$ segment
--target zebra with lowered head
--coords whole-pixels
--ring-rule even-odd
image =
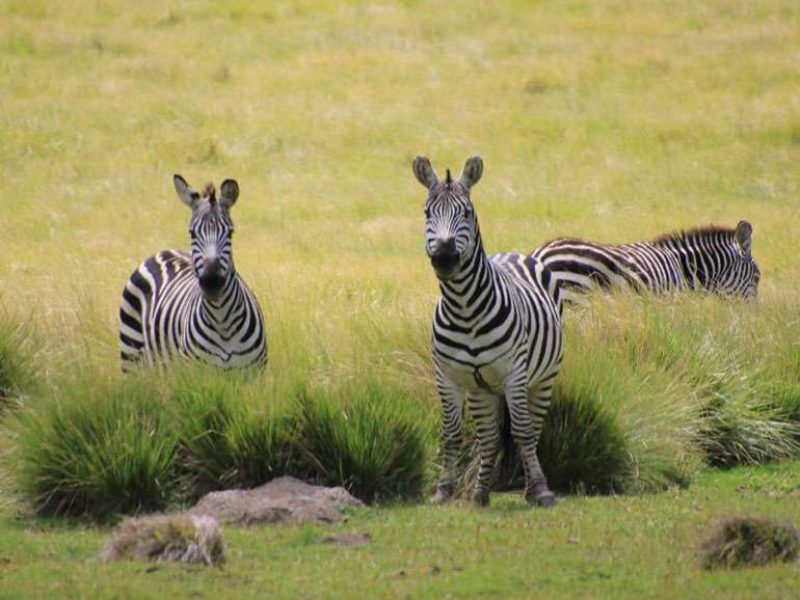
[[[540,261],[551,273],[549,291],[554,294],[559,293],[563,301],[580,302],[585,294],[599,288],[617,288],[664,293],[689,290],[718,293],[723,295],[738,296],[748,301],[756,299],[761,270],[752,256],[752,225],[743,219],[735,229],[712,226],[663,235],[654,240],[618,245],[604,244],[580,239],[564,238],[555,239],[534,250],[531,256]]]
[[[179,197],[192,211],[189,230],[191,237],[191,253],[180,250],[164,250],[144,261],[131,275],[124,290],[120,311],[120,334],[122,366],[124,371],[133,365],[161,365],[175,357],[201,360],[222,368],[265,366],[267,358],[267,342],[264,320],[258,301],[234,268],[232,249],[233,224],[229,212],[239,196],[239,186],[235,180],[227,179],[221,185],[218,199],[213,185],[209,183],[202,193],[193,190],[180,175],[174,175],[174,185]]]
[[[412,164],[415,176],[428,190],[425,212],[426,250],[438,280],[441,294],[433,319],[432,346],[436,380],[443,413],[441,440],[442,470],[432,502],[443,503],[452,496],[455,487],[457,456],[462,443],[464,405],[468,407],[476,425],[480,462],[474,495],[475,503],[484,507],[489,501],[490,482],[500,444],[499,417],[505,401],[509,413],[511,433],[520,451],[526,479],[526,499],[541,506],[553,506],[555,501],[537,457],[537,441],[551,400],[554,383],[562,361],[563,347],[560,308],[534,274],[532,259],[523,255],[503,255],[501,261],[488,257],[484,250],[470,191],[482,176],[483,162],[478,156],[467,160],[460,178],[453,180],[448,169],[445,180],[439,180],[427,158],[417,157]]]

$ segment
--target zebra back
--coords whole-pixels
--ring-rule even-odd
[[[751,254],[752,238],[752,226],[746,221],[742,221],[733,229],[712,226],[663,235],[652,241],[615,245],[571,238],[560,238],[550,241],[533,251],[532,256],[539,260],[551,274],[550,293],[559,293],[565,301],[580,302],[585,295],[597,289],[629,289],[639,293],[646,291],[661,293],[685,291],[701,291],[741,297],[747,300],[755,299],[761,272]]]

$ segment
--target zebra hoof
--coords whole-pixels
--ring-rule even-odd
[[[441,490],[436,490],[435,494],[430,498],[430,504],[435,505],[442,505],[448,502],[452,496],[448,493]]]
[[[538,506],[542,508],[551,508],[557,505],[557,501],[555,495],[551,492],[548,491],[541,494],[536,497],[535,501]]]

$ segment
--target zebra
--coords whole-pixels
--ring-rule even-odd
[[[177,195],[192,211],[189,230],[191,237],[191,253],[181,250],[164,250],[145,260],[131,275],[124,289],[119,314],[122,369],[126,371],[133,365],[163,365],[174,357],[196,359],[221,368],[264,367],[267,360],[267,341],[264,320],[258,301],[234,268],[232,253],[233,224],[229,212],[239,196],[239,186],[235,180],[227,179],[221,184],[219,200],[212,183],[207,184],[202,194],[191,188],[184,178],[176,174],[173,179]]]
[[[537,443],[563,356],[563,338],[559,306],[535,276],[533,259],[521,254],[508,254],[496,261],[485,253],[474,208],[470,198],[470,190],[481,178],[484,162],[477,156],[468,159],[458,180],[454,180],[448,170],[444,180],[440,182],[427,157],[417,157],[413,162],[413,171],[417,179],[428,191],[425,213],[426,250],[438,281],[441,295],[434,314],[432,329],[432,350],[436,382],[443,415],[440,443],[442,470],[431,501],[436,504],[445,503],[453,495],[456,481],[456,464],[463,437],[463,417],[465,403],[475,421],[480,461],[473,499],[478,506],[488,506],[490,482],[501,439],[499,428],[499,411],[508,409],[512,437],[520,451],[526,479],[526,501],[547,507],[555,505],[555,496],[550,490],[536,454]]]
[[[560,238],[550,241],[533,251],[532,255],[552,274],[548,290],[553,294],[560,294],[563,302],[582,303],[585,294],[599,288],[619,288],[642,292],[665,293],[690,290],[717,293],[723,295],[740,297],[747,301],[755,301],[760,277],[760,270],[752,255],[752,224],[742,219],[734,229],[712,226],[665,234],[653,240],[619,245],[604,244],[580,239]]]

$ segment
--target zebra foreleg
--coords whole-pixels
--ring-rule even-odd
[[[525,472],[526,486],[525,495],[527,502],[531,505],[537,504],[542,507],[553,507],[556,503],[555,496],[549,488],[537,455],[537,443],[544,416],[549,406],[552,388],[548,385],[545,392],[540,386],[531,391],[532,400],[530,405],[528,399],[528,390],[523,386],[518,385],[507,390],[506,394],[511,420],[511,428],[512,436],[518,447]]]
[[[464,398],[460,392],[437,372],[437,380],[442,408],[442,425],[440,447],[440,455],[442,463],[442,469],[431,503],[436,504],[442,504],[448,501],[454,493],[457,475],[456,470],[459,453],[462,445],[463,435],[463,420]]]
[[[480,463],[473,499],[475,504],[482,507],[488,506],[490,490],[500,444],[500,431],[498,419],[498,410],[499,404],[496,396],[488,393],[474,396],[470,395],[467,399],[469,409],[476,425],[476,431],[479,451]]]

